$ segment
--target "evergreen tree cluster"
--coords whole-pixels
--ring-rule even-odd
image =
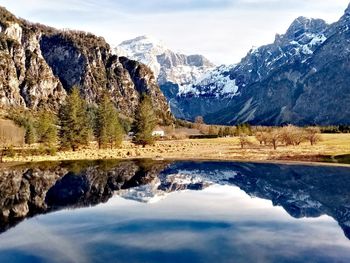
[[[120,123],[117,110],[106,92],[104,93],[99,100],[97,108],[89,107],[85,101],[80,95],[79,87],[74,87],[71,92],[71,94],[67,97],[66,102],[61,108],[59,114],[59,127],[60,125],[59,135],[60,145],[62,149],[71,149],[75,152],[80,147],[88,145],[94,135],[101,149],[117,147],[121,145],[123,137],[123,128]]]
[[[128,132],[131,128],[134,132],[134,143],[142,145],[153,144],[154,140],[152,133],[158,121],[154,111],[152,102],[150,97],[146,95],[142,96],[132,128],[128,120],[120,120],[118,112],[107,92],[101,95],[97,106],[89,106],[86,101],[82,98],[78,87],[73,87],[65,102],[61,107],[57,115],[46,109],[41,109],[35,114],[25,111],[18,110],[9,113],[9,117],[18,125],[25,128],[25,143],[31,145],[35,143],[39,143],[43,146],[50,148],[55,148],[58,143],[61,149],[75,151],[82,147],[88,146],[89,142],[95,138],[98,143],[99,148],[103,149],[119,147],[122,143],[124,132]]]

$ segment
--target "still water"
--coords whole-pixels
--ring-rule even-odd
[[[0,262],[192,262],[350,262],[350,168],[319,166],[264,164],[221,162],[192,162],[144,161],[137,160],[121,162],[88,162],[46,163],[0,169]]]

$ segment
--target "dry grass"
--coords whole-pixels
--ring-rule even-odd
[[[10,120],[0,119],[0,148],[7,146],[18,145],[23,145],[24,143],[24,138],[25,132],[23,128],[17,126],[14,122]]]
[[[299,146],[279,146],[276,151],[270,146],[261,146],[254,137],[249,137],[250,145],[243,149],[240,148],[239,138],[202,139],[200,140],[191,139],[168,141],[159,141],[153,146],[148,146],[144,148],[140,146],[136,146],[129,142],[124,142],[120,149],[108,150],[98,150],[96,144],[92,143],[89,148],[76,152],[69,151],[67,152],[59,152],[54,156],[29,156],[27,157],[17,156],[13,158],[5,158],[6,162],[52,161],[61,160],[98,159],[117,159],[140,158],[190,159],[236,160],[262,161],[275,160],[306,161],[319,161],[324,156],[332,156],[346,154],[350,154],[350,134],[327,134],[322,136],[322,141],[312,147],[309,143],[304,143]]]

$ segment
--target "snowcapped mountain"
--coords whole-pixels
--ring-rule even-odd
[[[247,89],[248,91],[251,85],[261,82],[282,67],[296,63],[306,63],[313,55],[316,50],[326,41],[329,34],[328,30],[329,26],[322,19],[311,19],[303,17],[298,17],[290,26],[284,35],[276,35],[274,43],[252,49],[248,53],[241,61],[240,63],[227,66],[223,65],[215,68],[207,72],[190,84],[179,87],[173,87],[173,91],[177,91],[176,96],[173,94],[165,94],[168,99],[172,95],[170,99],[170,105],[175,116],[193,120],[197,115],[207,116],[206,121],[213,123],[220,121],[220,123],[232,123],[231,115],[237,115],[241,110],[245,106],[249,108],[250,105],[244,105],[239,109],[237,113],[227,109],[236,104],[240,99]],[[243,118],[239,121],[245,121],[250,118]],[[167,86],[167,91],[171,89]],[[249,98],[244,102],[249,102]],[[226,113],[221,111],[226,109]],[[222,115],[226,116],[223,120]],[[161,88],[163,92],[165,88]]]
[[[262,80],[275,70],[284,65],[298,61],[305,62],[321,44],[326,41],[327,37],[325,36],[327,25],[323,20],[317,19],[311,19],[303,17],[298,17],[291,25],[284,35],[277,35],[274,43],[250,50],[246,57],[242,59],[240,63],[229,66],[220,66],[209,72],[203,76],[196,82],[191,85],[186,86],[186,89],[180,90],[180,93],[185,96],[189,94],[199,96],[232,97],[240,94],[240,90],[253,83]]]
[[[164,43],[147,36],[142,36],[129,40],[123,42],[114,49],[115,53],[120,56],[124,56],[143,63],[147,65],[154,73],[160,85],[162,85],[168,82],[179,85],[180,86],[187,85],[194,82],[198,79],[205,73],[214,67],[212,63],[204,57],[200,55],[185,55],[174,52],[167,48]]]
[[[132,58],[148,64],[156,73],[160,87],[167,99],[173,114],[178,118],[193,120],[199,115],[204,116],[206,123],[225,124],[234,124],[248,122],[252,124],[267,125],[278,125],[290,123],[300,125],[331,125],[350,124],[350,108],[346,106],[350,104],[350,70],[349,66],[350,48],[350,4],[339,21],[330,25],[320,19],[301,17],[295,19],[284,34],[277,34],[273,43],[256,48],[251,49],[239,63],[231,65],[215,67],[201,56],[187,56],[175,53],[166,48],[162,44],[143,37],[124,42],[116,49],[116,53],[127,55]]]
[[[284,35],[277,35],[274,43],[250,52],[236,67],[230,70],[230,78],[235,79],[238,86],[239,95],[233,98],[227,107],[207,115],[205,119],[209,122],[228,123],[241,123],[246,122],[259,125],[278,125],[290,123],[300,125],[345,125],[350,124],[350,110],[348,106],[350,102],[350,70],[349,66],[350,46],[350,4],[340,20],[330,25],[319,19],[310,19],[302,17],[295,20]]]

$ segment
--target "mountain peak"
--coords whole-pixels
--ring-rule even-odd
[[[133,46],[140,45],[150,45],[156,47],[161,47],[161,49],[166,49],[165,44],[161,41],[156,39],[151,36],[146,35],[142,35],[132,39],[128,40],[122,42],[119,46],[128,46],[135,45]]]
[[[146,35],[145,35],[124,41],[114,49],[115,53],[120,56],[125,56],[145,64],[153,71],[158,80],[159,85],[168,82],[175,83],[181,85],[191,83],[201,75],[214,66],[208,59],[200,55],[186,55],[170,50],[163,42]]]
[[[321,19],[317,19],[309,18],[302,16],[300,16],[294,20],[288,29],[285,35],[287,38],[291,38],[293,39],[297,36],[295,35],[300,35],[304,33],[310,33],[314,34],[315,33],[319,33],[324,31],[327,29],[328,25],[325,21]]]

